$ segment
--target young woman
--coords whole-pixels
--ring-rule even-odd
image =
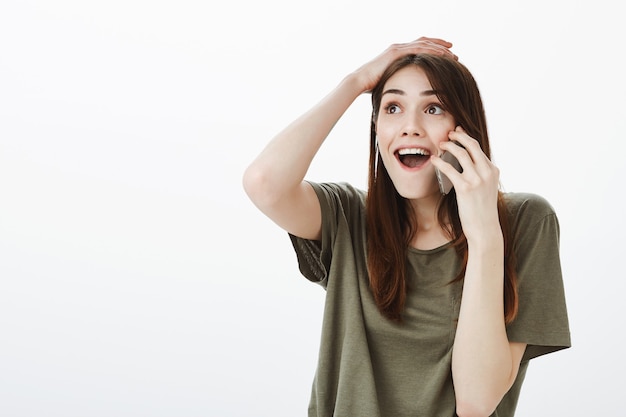
[[[538,195],[500,192],[498,168],[491,162],[486,121],[479,90],[471,74],[450,51],[451,44],[440,39],[422,38],[412,42],[395,45],[348,76],[323,100],[276,136],[245,172],[243,186],[255,205],[290,234],[303,275],[327,288],[318,366],[309,407],[309,416],[387,417],[420,416],[513,416],[529,359],[571,346],[559,258],[559,225],[552,207]],[[330,130],[357,96],[371,91],[372,111],[368,191],[359,190],[346,183],[312,183],[304,180],[308,167]],[[441,193],[436,170],[453,184],[452,191]],[[440,157],[446,152],[460,162],[460,171]]]

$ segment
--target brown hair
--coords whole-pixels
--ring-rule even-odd
[[[485,114],[479,90],[474,78],[464,65],[452,59],[428,54],[408,55],[397,60],[389,66],[372,92],[372,112],[368,188],[366,205],[367,221],[367,258],[370,284],[379,312],[391,320],[401,322],[406,298],[406,258],[408,248],[417,231],[417,220],[408,200],[399,195],[376,149],[376,123],[384,86],[388,79],[399,70],[410,65],[415,65],[423,69],[444,108],[453,116],[456,124],[461,126],[470,136],[477,140],[486,156],[491,157]],[[500,223],[504,238],[505,272],[504,293],[504,316],[507,324],[517,316],[518,298],[515,267],[516,261],[512,246],[512,237],[503,194],[499,192],[497,203]],[[441,198],[438,209],[438,221],[451,240],[453,246],[462,260],[462,267],[454,281],[463,280],[468,258],[467,241],[462,229],[457,206],[455,188],[451,192]],[[447,218],[450,224],[444,223]]]

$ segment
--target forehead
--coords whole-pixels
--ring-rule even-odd
[[[390,90],[401,90],[408,94],[413,93],[420,93],[427,90],[432,90],[432,87],[428,78],[422,68],[416,65],[409,65],[399,70],[390,77],[386,82],[383,89],[383,92]]]

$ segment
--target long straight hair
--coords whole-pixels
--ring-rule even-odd
[[[419,54],[402,57],[389,66],[372,92],[372,112],[368,185],[368,192],[366,204],[367,222],[367,258],[370,284],[379,312],[392,321],[401,322],[406,299],[406,259],[408,247],[417,233],[417,220],[408,200],[397,192],[378,152],[376,140],[376,123],[384,86],[388,79],[399,70],[410,65],[415,65],[424,71],[443,106],[454,118],[456,124],[461,126],[469,135],[478,141],[483,152],[491,160],[491,155],[485,114],[479,90],[474,78],[464,65],[452,59],[428,54]],[[516,262],[506,204],[501,191],[499,190],[497,204],[500,224],[504,238],[504,316],[506,324],[514,320],[518,309]],[[461,260],[462,267],[453,282],[463,280],[468,260],[467,241],[462,229],[457,206],[456,194],[454,187],[447,195],[443,195],[439,203],[437,215],[439,224],[448,236]]]

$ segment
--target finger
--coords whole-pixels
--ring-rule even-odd
[[[465,177],[472,177],[478,176],[478,174],[474,163],[467,151],[461,146],[451,141],[440,143],[440,147],[443,151],[439,157],[443,157],[444,153],[447,153],[454,156],[458,162],[461,167],[462,172]],[[447,160],[442,159],[443,163]]]
[[[420,44],[423,48],[427,50],[423,52],[431,53],[437,55],[446,55],[458,61],[458,57],[449,49],[454,45],[452,43],[438,38],[434,38],[422,37],[414,42]]]
[[[422,36],[415,41],[425,41],[432,42],[438,44],[447,48],[450,48],[454,45],[450,42],[439,38],[434,38]]]
[[[455,141],[463,147],[464,147],[466,151],[474,162],[478,162],[483,161],[488,159],[482,150],[478,141],[472,137],[468,135],[464,129],[461,126],[457,126],[454,131],[449,132],[449,137],[451,141]]]
[[[472,168],[481,178],[486,178],[492,175],[497,168],[485,154],[480,146],[479,142],[470,136],[459,126],[449,134],[451,141],[442,143],[442,148],[452,153],[458,158],[461,165],[465,170],[464,159],[466,155],[472,162]],[[454,140],[463,147],[461,149],[459,145],[454,144]]]
[[[423,53],[442,56],[447,56],[453,59],[458,60],[457,56],[445,46],[437,44],[432,42],[422,41],[402,45],[402,53],[408,54],[415,53]]]
[[[437,39],[423,38],[407,43],[406,45],[414,46],[427,47],[443,50],[448,50],[452,47],[452,43],[443,40]]]
[[[431,163],[445,175],[449,178],[453,185],[456,187],[461,184],[462,178],[462,174],[454,167],[449,163],[445,161],[440,157],[436,155],[431,155]]]

